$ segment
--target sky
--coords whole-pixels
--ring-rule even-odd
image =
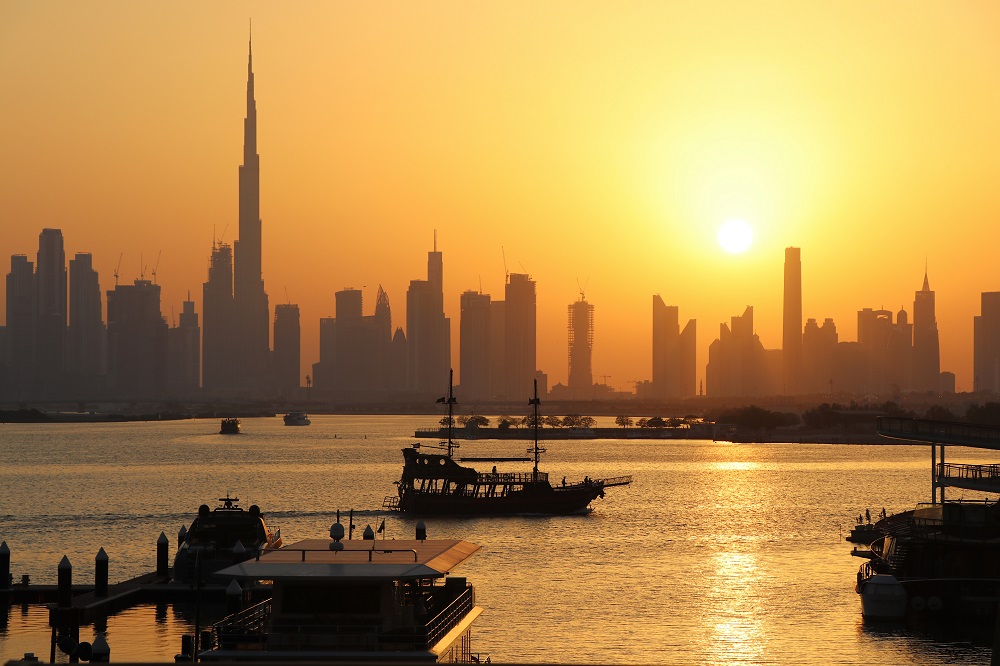
[[[983,291],[1000,290],[996,266],[1000,185],[1000,4],[989,2],[626,2],[553,1],[400,2],[0,2],[0,257],[36,255],[41,228],[62,228],[67,255],[92,252],[103,290],[145,275],[162,286],[162,314],[172,323],[189,291],[199,313],[213,239],[236,240],[249,27],[252,19],[263,233],[263,278],[272,304],[298,302],[302,317],[303,377],[318,358],[318,318],[334,315],[334,292],[350,286],[364,290],[365,314],[372,314],[379,284],[389,293],[394,325],[405,325],[405,293],[410,279],[426,279],[426,257],[436,237],[444,258],[445,309],[452,322],[452,355],[458,368],[459,294],[472,288],[502,299],[505,272],[528,272],[537,281],[538,363],[553,385],[567,379],[567,306],[583,292],[595,308],[594,379],[624,390],[651,376],[651,295],[679,307],[681,320],[697,319],[699,381],[720,325],[753,304],[756,328],[765,348],[780,348],[784,247],[801,247],[804,318],[834,318],[841,340],[857,340],[857,311],[866,307],[911,311],[926,268],[936,294],[942,370],[956,373],[958,390],[972,390],[973,323]],[[717,242],[717,229],[730,218],[747,221],[754,241],[743,253],[727,253]]]

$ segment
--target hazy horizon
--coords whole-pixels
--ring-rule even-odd
[[[395,326],[405,326],[406,285],[424,277],[435,230],[444,259],[445,313],[451,318],[453,366],[458,367],[459,295],[470,288],[503,299],[504,270],[529,273],[537,283],[538,365],[554,384],[567,381],[566,306],[578,298],[581,284],[595,309],[593,377],[625,391],[651,376],[651,296],[679,307],[681,320],[698,319],[698,382],[720,325],[751,304],[764,348],[781,348],[783,248],[802,247],[803,319],[833,317],[841,340],[857,340],[857,311],[867,307],[910,313],[926,267],[936,299],[942,370],[956,373],[958,391],[972,390],[972,328],[982,292],[1000,290],[989,235],[1000,216],[1000,42],[1000,7],[984,4],[920,7],[896,1],[872,6],[700,3],[696,5],[563,3],[385,4],[376,6],[306,3],[290,9],[262,3],[54,3],[0,4],[0,72],[6,92],[0,106],[0,196],[5,224],[0,250],[7,274],[10,254],[35,256],[42,227],[62,229],[67,258],[90,251],[104,292],[112,288],[120,255],[120,284],[157,271],[162,314],[172,323],[189,291],[199,313],[213,239],[237,239],[237,170],[242,158],[248,22],[252,17],[263,233],[263,277],[271,304],[298,303],[302,316],[302,376],[318,358],[319,317],[334,316],[334,291],[361,288],[370,315],[379,284],[388,292]],[[755,240],[742,254],[723,251],[716,239],[717,229],[730,218],[747,220]]]

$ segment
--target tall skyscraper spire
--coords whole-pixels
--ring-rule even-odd
[[[259,157],[257,150],[257,115],[252,58],[252,34],[248,42],[247,107],[244,122],[244,139],[243,162],[239,169],[239,237],[234,246],[234,298],[238,324],[236,328],[238,339],[234,341],[239,353],[239,358],[247,360],[241,380],[243,386],[257,389],[266,387],[270,346],[268,301],[262,278],[262,223],[260,217],[260,180]]]

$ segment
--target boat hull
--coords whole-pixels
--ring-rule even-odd
[[[603,496],[603,489],[599,486],[563,488],[553,488],[546,483],[526,487],[503,496],[481,496],[412,492],[405,492],[399,501],[398,508],[400,512],[417,515],[490,516],[517,515],[563,515],[584,514],[590,511],[589,505],[594,499]]]

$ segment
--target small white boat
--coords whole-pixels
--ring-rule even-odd
[[[290,412],[284,416],[284,424],[287,426],[306,426],[311,424],[311,422],[307,415],[303,412]]]

